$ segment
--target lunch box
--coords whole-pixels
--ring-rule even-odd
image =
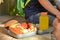
[[[36,35],[36,32],[30,32],[23,34],[16,34],[9,30],[5,28],[4,28],[7,33],[11,36],[17,38],[23,38],[31,36]]]
[[[8,34],[13,37],[18,38],[23,38],[31,36],[38,34],[38,35],[50,33],[55,29],[52,27],[48,28],[50,29],[44,30],[38,30],[38,29],[34,32],[30,32],[23,34],[16,34],[9,30],[5,28],[4,29],[7,33]],[[36,28],[38,28],[39,24],[36,24]],[[3,27],[3,26],[2,25],[2,27]]]

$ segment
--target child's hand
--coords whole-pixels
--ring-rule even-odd
[[[53,25],[54,29],[53,33],[56,39],[56,40],[60,40],[60,23],[58,19],[56,17],[54,21],[53,20]]]
[[[58,22],[57,18],[55,18],[53,22],[53,27],[55,28],[56,27]]]
[[[57,18],[55,18],[54,22],[53,20],[53,25],[55,29],[60,30],[60,20]]]
[[[56,17],[60,20],[60,13],[57,13]]]

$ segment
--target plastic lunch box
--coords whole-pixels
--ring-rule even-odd
[[[35,32],[31,32],[24,34],[15,34],[9,30],[5,28],[4,28],[7,33],[13,37],[18,38],[22,38],[31,36],[36,35],[36,33],[40,34],[44,34],[47,33],[52,32],[54,28],[52,27],[47,30],[42,30],[44,31],[39,30]],[[36,28],[38,28],[38,26],[40,25],[36,24]]]
[[[7,33],[13,37],[18,38],[22,38],[31,36],[36,35],[36,32],[31,32],[24,34],[15,34],[9,30],[8,30],[5,28],[4,28]]]
[[[22,38],[31,36],[36,35],[37,30],[34,32],[29,32],[25,34],[16,34],[11,31],[10,30],[5,28],[4,26],[6,26],[4,24],[0,24],[0,27],[3,27],[6,33],[13,37],[18,38]]]

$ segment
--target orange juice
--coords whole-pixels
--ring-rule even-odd
[[[39,30],[47,30],[49,27],[49,19],[47,13],[48,12],[41,12],[41,14],[39,18]]]

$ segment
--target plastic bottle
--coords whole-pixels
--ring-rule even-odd
[[[49,27],[49,18],[47,14],[47,12],[42,12],[39,14],[41,14],[39,18],[39,30],[47,30]]]

